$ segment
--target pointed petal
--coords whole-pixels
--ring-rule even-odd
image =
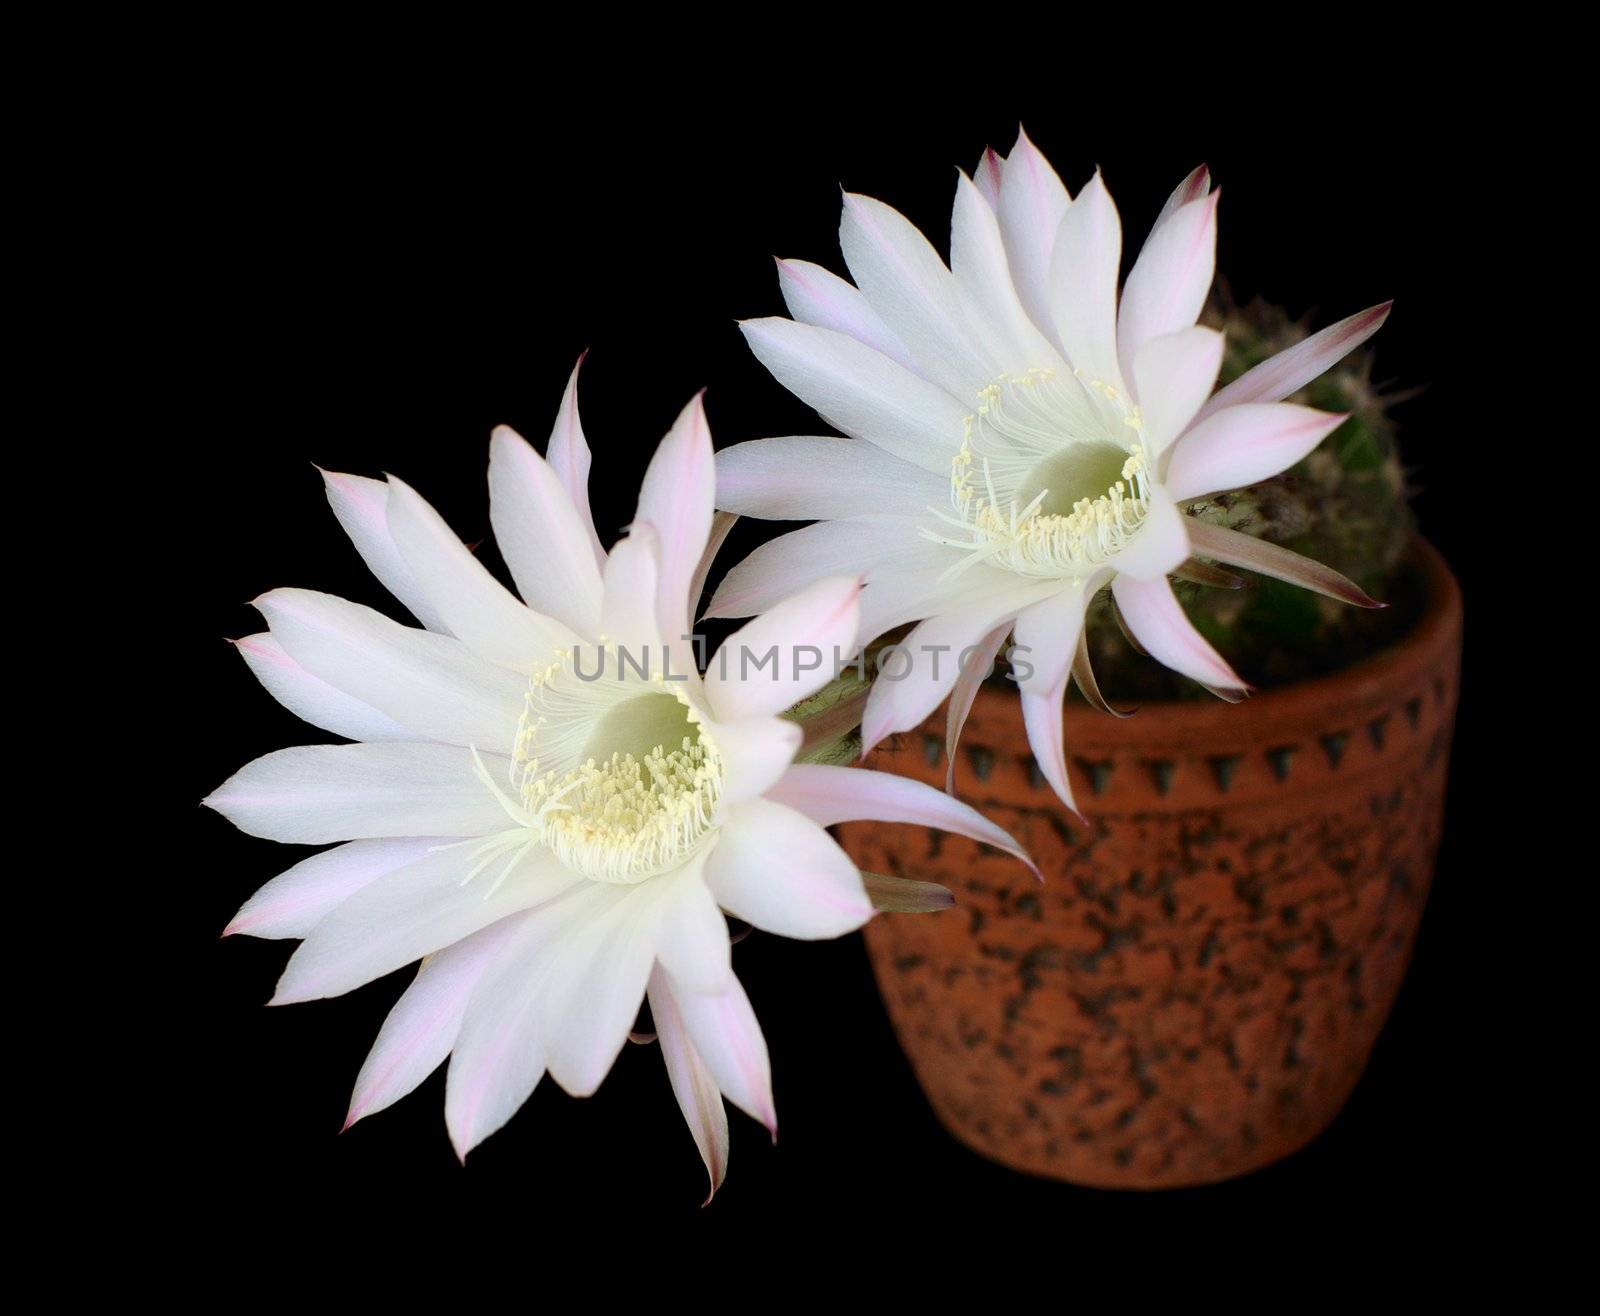
[[[1060,586],[1050,582],[1016,585],[961,607],[953,607],[921,622],[897,646],[893,656],[886,649],[879,657],[879,670],[863,716],[862,731],[863,754],[893,732],[909,730],[923,723],[944,700],[960,676],[960,659],[998,625],[1006,622]]]
[[[947,711],[946,732],[946,791],[953,794],[956,753],[961,734],[979,689],[992,672],[996,657],[1010,632],[1011,626],[1009,621],[994,629],[975,646],[968,661],[963,664],[952,691]]]
[[[1064,805],[1075,814],[1079,813],[1072,794],[1064,754],[1063,703],[1066,681],[1065,676],[1059,683],[1043,691],[1021,691],[1020,696],[1025,729],[1029,743],[1041,772]]]
[[[684,873],[671,876],[673,887],[660,912],[656,957],[674,979],[693,992],[723,991],[731,971],[731,944],[726,920],[701,875],[703,865],[697,862],[687,866]]]
[[[503,1126],[530,1096],[544,1075],[547,1041],[542,997],[552,970],[555,949],[568,931],[617,898],[618,887],[591,882],[568,898],[521,915],[511,939],[482,974],[471,995],[451,1056],[446,1092],[446,1121],[453,1146],[461,1159],[486,1138]]]
[[[641,1006],[655,956],[660,912],[666,899],[666,888],[675,888],[679,874],[668,874],[635,886],[623,887],[608,909],[564,933],[554,950],[555,960],[540,996],[545,1019],[545,1062],[551,1077],[571,1096],[588,1097],[597,1090],[625,1045]]]
[[[791,768],[767,797],[801,813],[822,827],[862,820],[923,826],[961,835],[1011,854],[1037,872],[1027,853],[1013,837],[973,809],[925,783],[890,773],[863,768],[799,763]]]
[[[764,1125],[776,1137],[777,1123],[771,1088],[770,1063],[766,1043],[743,988],[736,977],[732,977],[723,993],[691,993],[669,980],[686,1033],[711,1076],[728,1100]]]
[[[1139,351],[1133,365],[1133,377],[1142,419],[1141,436],[1158,472],[1165,470],[1164,456],[1176,438],[1185,430],[1213,390],[1223,358],[1224,336],[1206,327],[1194,326],[1175,333],[1151,338]]]
[[[1123,388],[1117,353],[1117,285],[1121,248],[1120,219],[1099,172],[1067,210],[1056,237],[1050,270],[1051,305],[1057,342],[1071,365],[1087,379]]]
[[[558,650],[569,647],[576,638],[569,628],[526,607],[488,573],[431,506],[399,478],[390,477],[388,501],[388,528],[412,575],[454,635],[481,656],[522,675],[544,666]]]
[[[1190,556],[1191,549],[1187,531],[1190,520],[1159,484],[1150,489],[1145,519],[1135,537],[1112,561],[1117,573],[1140,579],[1147,579],[1165,576]]]
[[[1193,519],[1188,527],[1193,550],[1210,558],[1294,584],[1331,598],[1359,607],[1374,608],[1388,606],[1371,598],[1353,582],[1330,567],[1278,545],[1235,531]]]
[[[1247,690],[1248,686],[1194,628],[1178,603],[1167,580],[1163,576],[1142,581],[1120,574],[1112,583],[1113,594],[1127,624],[1150,655],[1167,666],[1206,685],[1233,690]]]
[[[737,513],[729,511],[716,511],[714,515],[707,543],[690,584],[688,595],[692,620],[704,594],[708,578],[716,557],[729,534],[739,518]]]
[[[873,198],[846,192],[841,220],[840,241],[844,257],[856,284],[894,335],[908,347],[922,374],[961,398],[972,397],[994,378],[1001,366],[985,354],[964,312],[952,275],[924,235],[895,209]]]
[[[916,516],[949,503],[949,480],[900,459],[873,444],[859,439],[793,436],[745,442],[720,451],[716,456],[718,505],[741,514],[780,520],[832,519],[886,514]]]
[[[1293,394],[1319,376],[1375,333],[1387,319],[1393,302],[1384,302],[1338,322],[1259,364],[1217,392],[1201,410],[1200,420],[1239,404],[1276,402]]]
[[[1026,312],[1017,292],[998,220],[973,183],[960,174],[952,216],[951,265],[958,290],[970,316],[1000,348],[1002,367],[1018,374],[1030,367],[1061,367],[1059,355]]]
[[[822,267],[806,261],[778,259],[777,263],[782,295],[793,318],[798,322],[843,333],[890,358],[908,370],[915,372],[917,368],[908,350],[883,321],[859,289]]]
[[[577,385],[579,372],[587,355],[587,349],[578,359],[569,378],[547,446],[546,459],[567,493],[587,533],[592,554],[597,567],[604,561],[604,550],[595,528],[588,492],[588,483],[592,459],[579,417],[577,398]]]
[[[652,457],[642,484],[635,519],[652,524],[659,538],[658,562],[657,615],[662,638],[676,647],[691,630],[690,585],[707,544],[711,530],[716,479],[712,442],[703,406],[703,395],[697,394],[684,408]]]
[[[450,634],[443,616],[416,578],[394,541],[388,523],[389,486],[382,481],[334,472],[322,471],[327,497],[336,517],[351,539],[364,562],[382,584],[429,630]]]
[[[1130,717],[1135,710],[1120,710],[1110,705],[1101,692],[1093,670],[1087,643],[1087,633],[1080,633],[1077,651],[1072,664],[1072,678],[1087,702],[1098,710],[1118,718]]]
[[[740,325],[753,352],[782,384],[843,432],[870,441],[899,457],[935,473],[948,476],[949,453],[959,442],[970,406],[847,335],[778,318],[747,320]]]
[[[729,1151],[729,1135],[726,1111],[720,1089],[692,1043],[668,975],[659,967],[652,972],[648,986],[648,997],[671,1087],[708,1171],[710,1186],[706,1202],[710,1201],[725,1178]]]
[[[730,804],[764,794],[788,769],[803,742],[804,730],[798,723],[781,717],[745,718],[735,722],[710,724],[707,731],[721,753],[725,775],[723,802]]]
[[[504,919],[429,957],[386,1018],[356,1080],[345,1127],[387,1107],[412,1091],[445,1061],[456,1040],[471,995],[484,971],[492,964],[519,925],[519,916]]]
[[[467,937],[507,916],[549,902],[583,882],[545,852],[527,856],[495,887],[494,882],[501,868],[494,865],[464,886],[462,881],[471,870],[470,849],[452,848],[435,852],[359,890],[319,923],[291,957],[278,984],[273,1005],[341,995]]]
[[[876,911],[900,913],[932,913],[951,908],[956,904],[954,894],[947,888],[936,883],[886,875],[862,872],[863,882]]]
[[[641,663],[648,662],[651,672],[658,671],[662,662],[657,604],[659,599],[657,558],[659,538],[653,525],[636,520],[630,528],[630,533],[613,547],[605,565],[603,604],[599,630],[608,643],[621,645]]]
[[[1161,228],[1164,222],[1183,206],[1203,198],[1210,192],[1211,182],[1208,167],[1202,164],[1190,172],[1167,199],[1152,228],[1152,234]]]
[[[1347,417],[1287,403],[1243,404],[1213,414],[1195,424],[1172,449],[1164,484],[1172,498],[1180,501],[1223,490],[1241,488],[1287,469],[1309,453]]]
[[[525,681],[517,674],[477,656],[456,638],[399,625],[373,610],[330,595],[299,589],[278,589],[260,597],[255,604],[290,657],[315,676],[410,729],[414,739],[480,747],[498,753],[510,753],[523,704]]]
[[[997,213],[1016,288],[1024,307],[1037,326],[1048,335],[1053,332],[1051,285],[1052,256],[1059,228],[1072,200],[1056,172],[1021,129],[1015,146],[1003,164]]]
[[[594,534],[557,472],[514,430],[502,425],[492,431],[489,463],[490,518],[497,543],[524,602],[534,611],[557,620],[579,635],[592,635],[598,623],[601,588],[600,568],[594,553]]]
[[[443,842],[442,838],[427,837],[353,841],[310,856],[264,884],[246,901],[224,931],[224,935],[247,935],[266,939],[305,938],[322,918],[358,891],[383,876],[420,859]]]
[[[279,640],[264,632],[238,640],[235,645],[254,675],[277,701],[307,723],[348,739],[368,741],[418,740],[417,732],[313,675],[287,654]]]
[[[1243,578],[1221,569],[1197,557],[1190,557],[1169,573],[1176,579],[1210,587],[1237,590],[1244,586]]]
[[[1092,585],[1065,591],[1027,611],[1018,618],[1015,629],[1016,646],[1032,653],[1033,672],[1020,682],[1024,722],[1029,742],[1041,771],[1066,806],[1076,811],[1067,776],[1064,748],[1062,701],[1083,630],[1086,604],[1096,588]]]
[[[457,746],[427,744],[356,744],[293,747],[268,754],[243,767],[203,801],[248,834],[287,843],[318,844],[366,837],[479,836],[500,830],[508,824],[506,814],[477,776],[470,752]],[[489,771],[505,773],[509,759],[485,755]]]
[[[748,616],[763,612],[829,575],[856,575],[866,568],[888,568],[922,560],[935,561],[940,555],[920,534],[921,519],[905,515],[824,521],[778,537],[757,548],[723,577],[704,615],[711,618]]]
[[[748,799],[727,809],[721,832],[706,864],[706,880],[722,907],[764,931],[805,940],[836,937],[862,926],[873,914],[855,865],[822,828],[795,810],[766,799]]]
[[[1131,270],[1123,291],[1118,314],[1119,361],[1129,376],[1140,350],[1153,338],[1169,335],[1194,326],[1214,279],[1218,191],[1183,206],[1154,230]]]
[[[992,210],[998,210],[1002,180],[1004,160],[992,147],[986,147],[973,175],[974,184],[982,197]]]
[[[705,690],[715,716],[720,722],[780,713],[820,689],[857,650],[860,577],[830,576],[812,585],[746,624],[723,643],[705,675]]]

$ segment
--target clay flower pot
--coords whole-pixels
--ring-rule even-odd
[[[1047,877],[1040,886],[1012,860],[962,838],[854,823],[838,831],[861,868],[942,882],[955,892],[959,907],[946,913],[879,916],[864,931],[872,964],[896,1032],[939,1119],[961,1141],[1003,1165],[1080,1184],[1143,1189],[1199,1184],[1237,1176],[1291,1154],[1328,1126],[1356,1084],[1403,979],[1428,890],[1440,829],[1459,672],[1461,606],[1458,588],[1438,553],[1419,541],[1416,555],[1430,601],[1419,625],[1398,645],[1335,675],[1260,694],[1236,707],[1213,701],[1148,706],[1122,721],[1069,701],[1066,717],[1071,783],[1090,825],[1071,819],[1033,765],[1014,688],[983,688],[968,720],[955,775],[959,794],[1025,842]],[[879,752],[877,765],[942,786],[943,712]]]

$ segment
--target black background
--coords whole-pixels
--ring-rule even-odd
[[[998,1217],[1063,1236],[1092,1221],[1193,1226],[1346,1204],[1363,1211],[1469,1205],[1485,1190],[1474,1161],[1495,1136],[1482,1055],[1482,853],[1465,820],[1488,799],[1474,746],[1487,745],[1476,631],[1485,550],[1468,518],[1475,478],[1457,440],[1470,335],[1459,212],[1468,148],[1464,129],[1389,113],[1381,129],[1343,97],[1243,106],[1200,97],[1152,123],[1133,113],[1086,115],[1082,98],[961,94],[885,109],[796,94],[687,105],[662,86],[640,91],[622,128],[596,118],[583,101],[525,88],[480,88],[460,100],[421,77],[223,98],[221,74],[195,113],[175,117],[161,154],[184,191],[165,238],[193,287],[193,355],[170,370],[187,403],[170,434],[164,524],[182,565],[178,699],[185,749],[169,800],[176,969],[140,1088],[144,1136],[161,1169],[229,1227],[292,1202],[313,1218],[538,1219],[681,1221],[703,1231],[758,1220],[779,1229],[859,1214],[883,1231]],[[1395,312],[1377,340],[1378,378],[1424,391],[1398,410],[1421,526],[1454,565],[1466,591],[1469,639],[1447,835],[1412,971],[1362,1084],[1332,1129],[1298,1156],[1237,1183],[1161,1195],[1103,1193],[1022,1177],[982,1161],[945,1136],[922,1099],[879,1004],[859,936],[817,946],[754,935],[735,954],[772,1049],[780,1142],[735,1111],[729,1182],[702,1214],[703,1172],[653,1048],[628,1047],[597,1097],[576,1102],[546,1081],[511,1124],[458,1166],[444,1132],[442,1072],[397,1106],[336,1137],[355,1072],[406,973],[336,1001],[263,1009],[290,946],[217,935],[244,898],[300,854],[247,836],[193,803],[251,757],[318,738],[270,700],[224,641],[263,628],[245,601],[276,585],[304,585],[393,609],[334,523],[314,467],[402,476],[425,494],[468,542],[488,539],[485,457],[490,426],[507,421],[543,448],[572,361],[586,348],[581,411],[596,463],[590,487],[603,540],[627,520],[648,454],[682,405],[702,385],[717,445],[820,427],[747,353],[734,320],[782,312],[772,255],[804,257],[843,271],[837,252],[838,184],[887,199],[944,246],[957,164],[970,170],[986,142],[1009,149],[1019,115],[1074,193],[1102,165],[1133,249],[1174,183],[1203,160],[1222,189],[1218,267],[1237,297],[1265,296],[1323,324],[1392,296]],[[760,538],[743,526],[721,570]]]

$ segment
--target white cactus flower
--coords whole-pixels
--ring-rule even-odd
[[[1118,214],[1098,174],[1075,200],[1024,134],[1005,160],[989,151],[975,178],[958,178],[948,269],[927,239],[899,212],[867,196],[845,195],[840,243],[855,286],[806,261],[779,261],[780,284],[792,316],[743,323],[752,350],[780,381],[850,438],[786,437],[739,444],[718,455],[718,507],[760,517],[819,521],[765,545],[726,576],[708,615],[743,616],[832,571],[863,571],[862,641],[918,621],[903,644],[913,666],[900,680],[877,679],[863,718],[864,747],[919,724],[952,695],[947,738],[951,757],[976,688],[1009,634],[1028,659],[1016,667],[1030,743],[1046,778],[1071,808],[1062,737],[1062,699],[1070,676],[1100,705],[1082,639],[1085,608],[1098,589],[1109,588],[1128,629],[1150,655],[1231,699],[1246,685],[1185,619],[1166,577],[1193,553],[1279,576],[1352,602],[1372,603],[1339,574],[1281,549],[1185,517],[1186,501],[1269,477],[1298,461],[1344,418],[1281,402],[1378,329],[1389,307],[1377,306],[1317,334],[1213,394],[1222,356],[1222,336],[1196,324],[1213,278],[1217,199],[1203,167],[1173,192],[1118,295],[1122,240]]]
[[[725,910],[761,929],[796,938],[834,937],[861,926],[874,910],[861,875],[824,827],[867,817],[947,828],[1021,855],[1010,836],[937,791],[884,773],[793,762],[803,732],[780,714],[832,676],[832,668],[788,659],[799,648],[856,650],[859,584],[853,575],[826,576],[752,621],[725,644],[781,654],[775,669],[697,672],[688,623],[712,550],[713,453],[700,399],[687,406],[649,464],[630,535],[603,552],[586,495],[590,455],[577,416],[575,369],[545,458],[505,427],[492,436],[489,475],[492,527],[522,600],[494,579],[422,498],[403,482],[328,474],[327,496],[369,567],[420,621],[421,630],[327,594],[285,588],[256,600],[271,629],[238,645],[266,689],[302,718],[355,743],[282,749],[245,766],[205,801],[249,834],[302,845],[338,842],[266,884],[238,913],[229,932],[302,940],[279,983],[274,1004],[339,995],[420,959],[423,966],[388,1018],[356,1083],[350,1122],[395,1102],[449,1057],[446,1124],[461,1157],[510,1119],[546,1072],[574,1096],[593,1093],[613,1064],[647,995],[672,1085],[717,1189],[728,1143],[723,1096],[776,1131],[766,1043],[732,967]]]

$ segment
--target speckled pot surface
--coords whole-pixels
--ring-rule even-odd
[[[1461,609],[1458,587],[1436,552],[1418,544],[1431,606],[1403,643],[1334,676],[1259,695],[1236,707],[1218,701],[1148,706],[1122,721],[1069,701],[1066,734],[1073,790],[1089,821],[1086,829],[1062,809],[1030,758],[1015,690],[985,687],[973,708],[958,755],[957,793],[1022,840],[1047,876],[1043,886],[1001,853],[942,833],[850,823],[838,832],[863,869],[939,881],[955,891],[959,908],[934,915],[880,915],[865,930],[870,957],[895,1030],[938,1117],[957,1138],[986,1156],[1017,1169],[1088,1185],[1147,1189],[1199,1184],[1241,1175],[1293,1152],[1326,1128],[1351,1093],[1401,985],[1429,886],[1440,829],[1459,672]],[[942,786],[943,712],[879,751],[875,765]]]

